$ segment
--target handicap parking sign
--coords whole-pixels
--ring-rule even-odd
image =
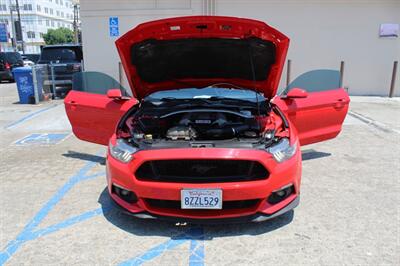
[[[109,31],[110,37],[118,37],[119,35],[119,22],[118,17],[109,17]]]
[[[8,38],[7,25],[3,23],[0,23],[0,42],[8,42]]]

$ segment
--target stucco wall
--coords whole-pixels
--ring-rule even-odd
[[[166,17],[207,14],[225,15],[254,18],[262,20],[275,27],[290,37],[291,41],[288,58],[292,60],[292,78],[309,70],[322,68],[339,69],[340,61],[345,60],[345,67],[344,86],[349,87],[349,92],[354,95],[387,95],[389,90],[393,61],[400,59],[400,38],[379,38],[379,27],[381,23],[400,23],[400,1],[396,0],[369,1],[363,0],[344,1],[340,0],[327,0],[323,1],[309,0],[193,0],[154,0],[150,1],[118,0],[109,1],[103,0],[81,0],[81,13],[85,64],[86,70],[93,70],[105,72],[119,79],[118,63],[119,59],[114,44],[115,38],[110,38],[108,30],[108,17],[118,15],[120,24],[120,33],[122,34],[141,22]],[[396,95],[400,95],[399,83],[399,76],[396,83]],[[282,85],[286,82],[283,74]]]

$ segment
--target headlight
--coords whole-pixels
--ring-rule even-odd
[[[121,139],[117,139],[115,147],[110,141],[109,145],[110,155],[114,158],[124,163],[127,163],[132,160],[133,156],[134,153],[138,151],[138,149],[130,145],[125,141]]]
[[[282,138],[278,143],[268,148],[267,149],[268,152],[272,154],[275,160],[280,163],[285,161],[293,157],[296,152],[297,148],[297,142],[294,143],[293,146],[290,146],[290,143],[288,138]]]

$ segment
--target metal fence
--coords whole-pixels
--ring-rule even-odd
[[[62,98],[72,89],[73,83],[73,74],[83,71],[83,64],[59,64],[53,63],[51,64],[37,64],[32,67],[32,75],[34,90],[34,96],[36,105],[40,101],[47,98],[56,99]]]

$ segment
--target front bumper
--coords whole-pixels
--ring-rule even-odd
[[[261,221],[270,219],[282,214],[297,206],[299,199],[299,192],[301,173],[301,155],[299,151],[289,160],[283,163],[277,163],[268,152],[258,150],[203,148],[199,149],[172,149],[140,151],[134,155],[134,159],[129,164],[124,164],[107,155],[107,174],[108,190],[112,200],[133,216],[144,218],[158,218],[174,220],[181,220],[198,223],[210,221],[215,224],[220,220],[224,221],[231,220],[232,222]],[[269,172],[268,178],[263,180],[239,182],[207,183],[196,184],[190,183],[179,183],[144,181],[137,180],[134,175],[137,168],[145,162],[151,160],[165,160],[167,159],[217,159],[240,160],[251,160],[260,162]],[[210,210],[184,210],[176,208],[162,208],[148,204],[147,199],[152,199],[170,201],[180,201],[181,189],[194,188],[220,188],[223,192],[223,201],[235,201],[258,200],[254,206],[234,209]],[[289,184],[293,184],[295,192],[279,203],[271,204],[266,200],[272,192]],[[112,192],[112,183],[137,193],[138,202],[133,204],[127,203]]]
[[[230,224],[241,223],[258,222],[262,222],[273,219],[286,213],[292,210],[298,206],[300,201],[300,196],[296,196],[290,203],[278,211],[272,214],[265,214],[257,213],[252,215],[235,217],[233,218],[224,218],[204,219],[182,218],[167,216],[154,215],[148,212],[133,213],[126,210],[113,200],[112,199],[113,206],[121,212],[128,215],[136,218],[145,219],[158,219],[170,222],[179,223],[202,224]]]

